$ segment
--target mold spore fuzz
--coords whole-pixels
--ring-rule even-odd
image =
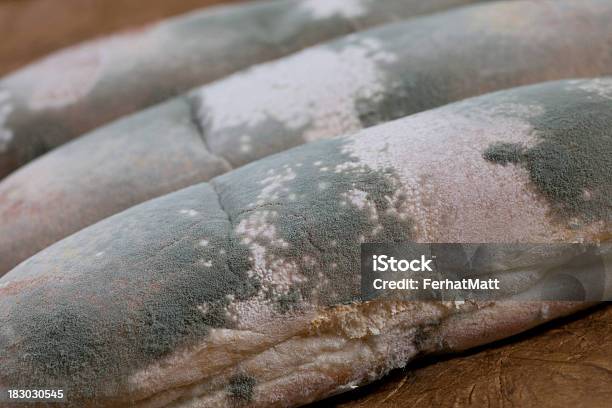
[[[10,114],[14,110],[10,102],[10,94],[6,91],[0,89],[0,153],[4,152],[13,138],[13,133],[10,129],[6,127],[6,123]]]
[[[197,95],[200,102],[199,116],[201,121],[210,126],[210,134],[243,127],[246,133],[269,121],[281,124],[289,130],[300,132],[304,140],[308,142],[361,129],[362,125],[356,107],[356,101],[366,99],[375,101],[383,98],[385,87],[385,77],[380,65],[394,61],[396,57],[387,51],[379,41],[373,38],[361,38],[357,40],[351,38],[333,46],[309,49],[281,61],[262,65],[202,88]],[[250,138],[243,136],[241,140],[246,142]],[[319,79],[315,82],[310,81],[314,77]]]
[[[345,18],[355,18],[363,16],[367,13],[367,4],[372,0],[307,0],[300,2],[299,9],[306,12],[314,18],[317,19],[324,19],[338,16]]]

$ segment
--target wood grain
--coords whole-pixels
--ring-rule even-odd
[[[237,2],[240,0],[182,0],[178,1],[166,0],[1,0],[0,6],[0,75],[6,74],[55,50],[87,39],[151,22],[199,8],[216,4]]]
[[[427,359],[404,369],[396,371],[383,380],[351,393],[312,405],[307,408],[366,408],[489,407],[493,408],[514,407],[609,407],[612,400],[612,305],[602,305],[591,310],[543,326],[518,336],[460,355]]]
[[[603,305],[585,313],[535,329],[523,335],[460,355],[440,358],[431,358],[394,372],[383,380],[359,390],[310,406],[310,408],[334,407],[338,408],[458,407],[554,407],[558,406],[599,407],[609,406],[612,396],[612,305]],[[0,0],[0,76],[50,52],[86,39],[154,21],[205,6],[238,0],[183,0],[179,1],[157,0],[6,0]]]

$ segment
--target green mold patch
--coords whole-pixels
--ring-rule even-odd
[[[277,310],[281,313],[288,313],[297,310],[299,307],[300,298],[300,294],[297,290],[293,289],[287,293],[281,295],[277,297],[276,301]]]
[[[28,286],[13,297],[0,299],[0,307],[9,310],[8,316],[0,319],[3,327],[11,327],[10,335],[0,332],[0,361],[6,362],[0,371],[0,379],[20,388],[44,387],[66,389],[72,406],[82,406],[82,399],[97,398],[111,390],[122,390],[127,376],[172,353],[205,337],[212,328],[231,326],[226,317],[226,308],[232,299],[248,299],[258,292],[258,282],[246,275],[248,264],[246,248],[232,239],[226,215],[218,206],[218,198],[210,185],[202,184],[133,208],[126,213],[105,221],[57,244],[55,248],[33,259],[21,270],[22,274],[45,272],[53,267],[61,277],[46,284]],[[104,254],[98,258],[93,255],[102,250]],[[206,246],[198,243],[206,238]]]
[[[293,311],[304,301],[311,302],[314,294],[319,304],[328,305],[351,302],[359,299],[360,242],[402,242],[411,240],[414,222],[409,218],[401,219],[392,211],[392,205],[400,206],[407,198],[397,194],[398,183],[392,170],[373,170],[358,162],[343,150],[346,139],[336,138],[294,148],[286,154],[276,155],[216,178],[214,183],[223,201],[223,205],[235,225],[250,217],[265,213],[274,213],[265,222],[275,229],[276,238],[285,241],[287,246],[270,244],[266,238],[255,237],[256,242],[266,248],[270,265],[279,260],[296,266],[304,281],[293,284],[287,293],[275,293],[269,294],[278,311],[285,313]],[[290,170],[295,177],[279,184],[276,194],[253,207],[262,191],[271,188],[267,183],[254,182],[264,180],[272,174],[281,175]],[[351,202],[351,193],[356,191],[363,196],[362,206]],[[394,203],[390,203],[390,197],[396,197]]]
[[[230,398],[236,402],[241,403],[246,403],[251,402],[253,398],[254,388],[256,384],[256,381],[254,377],[244,374],[238,374],[238,375],[231,377],[228,384],[227,389]]]
[[[482,156],[487,160],[501,165],[514,164],[520,163],[524,156],[524,149],[520,144],[504,143],[497,143],[488,147]]]
[[[502,143],[493,144],[486,149],[483,155],[484,159],[502,165],[514,164],[522,166],[528,170],[531,182],[549,201],[555,214],[565,217],[578,217],[587,222],[599,220],[609,222],[612,218],[612,100],[576,87],[563,87],[561,82],[522,89],[516,92],[517,99],[532,103],[536,102],[545,109],[543,113],[533,117],[526,118],[532,125],[538,141],[532,146],[526,147],[518,144]]]
[[[206,106],[206,99],[193,99],[201,116],[199,119],[202,123],[203,132],[207,138],[207,144],[211,152],[224,158],[231,164],[234,169],[253,161],[304,144],[303,133],[309,128],[310,124],[295,128],[288,125],[272,117],[268,117],[253,125],[238,125],[212,131],[212,118],[206,115],[200,106]],[[249,136],[248,142],[241,141],[245,134]]]
[[[381,242],[400,242],[410,239],[412,223],[386,214],[396,190],[392,172],[374,171],[358,163],[342,150],[346,139],[334,139],[301,147],[289,153],[276,155],[213,180],[143,204],[80,232],[33,258],[20,273],[36,275],[51,268],[61,273],[62,278],[50,284],[29,287],[13,297],[0,299],[0,305],[10,311],[0,322],[12,332],[5,336],[0,330],[0,361],[7,361],[0,374],[0,379],[20,388],[44,387],[74,390],[71,406],[78,406],[84,400],[102,397],[110,390],[124,390],[129,375],[205,337],[212,327],[232,328],[233,320],[226,313],[230,302],[248,300],[261,295],[264,282],[259,275],[248,273],[255,270],[251,250],[235,231],[241,220],[260,210],[274,211],[277,216],[269,221],[287,246],[265,245],[267,254],[294,264],[304,281],[293,283],[287,292],[270,291],[269,298],[275,310],[283,315],[298,312],[302,303],[315,303],[328,305],[355,300],[359,295],[360,239],[377,227],[380,231],[375,238]],[[261,192],[274,186],[263,182],[271,169],[278,174],[288,167],[294,168],[295,177],[283,184],[277,195],[257,205]],[[239,379],[230,384],[231,393],[243,400],[249,397],[251,380]],[[350,203],[350,193],[356,190],[364,194],[369,208]],[[372,207],[379,217],[371,219]]]

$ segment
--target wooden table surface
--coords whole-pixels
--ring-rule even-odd
[[[144,24],[206,6],[224,3],[238,2],[240,0],[0,0],[0,76],[28,63],[50,52],[86,39]]]
[[[427,359],[395,372],[385,379],[362,389],[310,406],[310,408],[423,407],[550,407],[566,406],[581,407],[610,407],[612,399],[612,305],[604,305],[561,321],[551,323],[519,336],[457,356]],[[52,51],[77,42],[115,31],[137,26],[204,6],[238,0],[0,0],[0,76]]]
[[[306,408],[394,408],[463,407],[520,408],[569,407],[602,408],[612,406],[612,305],[602,305],[593,309],[559,321],[550,323],[518,336],[456,356],[432,358],[410,365],[405,369],[396,371],[383,380],[355,391]]]

